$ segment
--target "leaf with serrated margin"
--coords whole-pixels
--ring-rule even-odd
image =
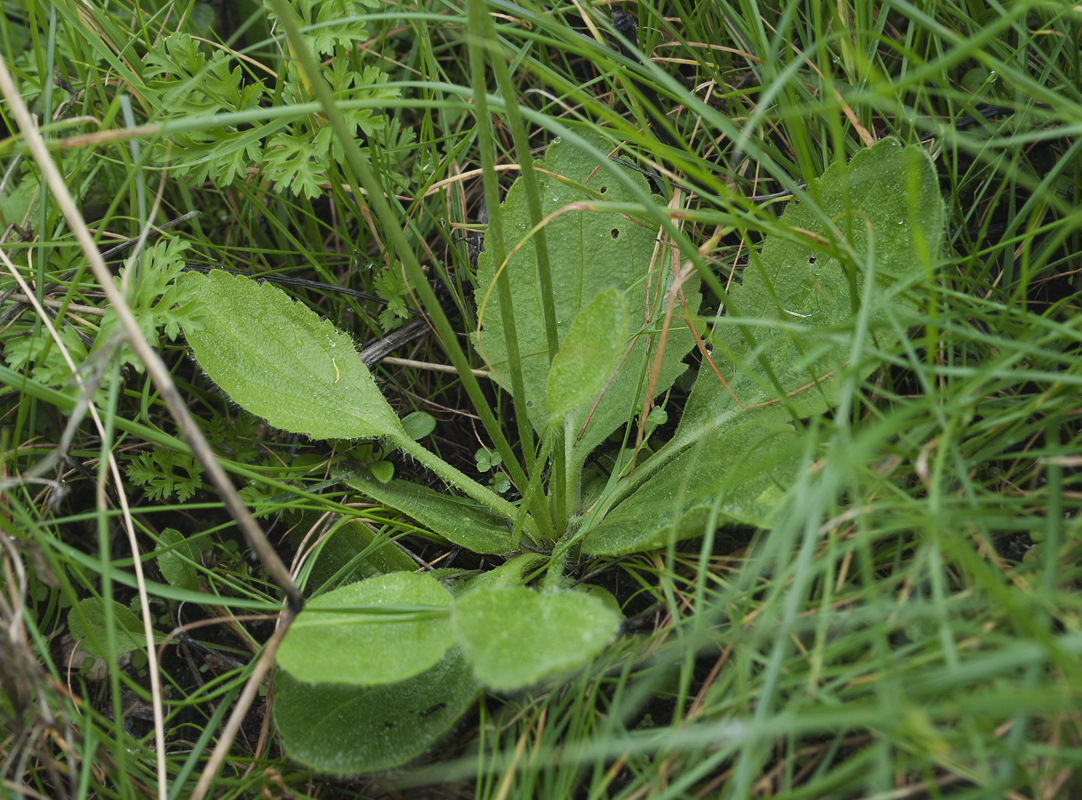
[[[348,336],[272,285],[218,270],[206,274],[188,273],[177,280],[182,292],[198,300],[200,318],[205,324],[201,329],[185,325],[185,333],[196,359],[208,376],[240,406],[282,430],[303,434],[315,439],[405,437],[400,421],[379,390]]]

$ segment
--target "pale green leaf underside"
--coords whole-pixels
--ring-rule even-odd
[[[453,611],[453,625],[459,643],[473,667],[476,676],[491,689],[509,691],[527,686],[557,674],[580,668],[601,652],[614,639],[620,619],[619,615],[601,599],[574,591],[551,594],[544,594],[522,587],[481,587],[456,598]]]
[[[816,202],[790,202],[781,218],[782,225],[833,243],[834,255],[810,244],[807,234],[794,232],[791,237],[768,235],[760,255],[752,257],[739,285],[730,290],[733,303],[745,320],[756,318],[763,322],[750,327],[759,348],[751,348],[738,326],[721,317],[711,338],[716,364],[744,406],[777,400],[780,392],[766,379],[758,360],[764,354],[787,394],[813,384],[788,400],[799,417],[823,412],[838,403],[841,373],[852,353],[852,332],[860,302],[870,302],[871,335],[883,347],[889,338],[876,324],[882,304],[889,302],[897,314],[907,307],[886,288],[905,283],[931,266],[939,254],[945,211],[931,158],[918,146],[902,147],[896,139],[885,139],[857,153],[848,164],[835,163],[805,191]],[[705,425],[731,425],[742,413],[710,368],[703,363],[677,437],[683,444],[693,443]],[[873,357],[848,367],[862,379],[879,365]],[[874,264],[877,292],[871,298],[862,298],[867,271]]]
[[[297,679],[312,684],[332,683],[371,686],[403,681],[435,665],[452,644],[454,638],[445,609],[451,605],[451,594],[432,575],[398,572],[371,578],[342,587],[309,601],[291,626],[277,653],[278,664]],[[394,615],[395,607],[421,607],[410,620],[408,610]],[[365,612],[362,608],[385,606],[390,614]]]
[[[347,776],[390,769],[419,756],[449,730],[474,702],[481,689],[458,648],[451,648],[438,663],[414,677],[399,683],[370,687],[302,683],[283,671],[276,673],[277,691],[274,704],[274,716],[287,756],[319,772],[341,776]]]
[[[239,406],[283,430],[303,434],[315,439],[398,437],[405,436],[398,418],[382,396],[349,337],[274,286],[220,271],[204,275],[189,273],[177,281],[184,292],[199,300],[206,325],[201,329],[186,325],[186,337],[200,366]]]
[[[614,555],[651,550],[667,546],[670,542],[703,535],[713,506],[719,504],[718,522],[768,527],[779,502],[794,481],[800,461],[800,439],[789,424],[777,421],[782,415],[776,411],[761,410],[746,421],[732,428],[715,429],[661,470],[607,515],[601,523],[586,535],[583,545],[584,552],[601,555]]]
[[[628,313],[628,329],[632,334],[644,328],[648,285],[654,321],[660,319],[670,274],[668,258],[660,257],[650,273],[658,226],[613,213],[574,210],[552,219],[545,227],[553,287],[559,341],[563,344],[578,313],[600,293],[612,288],[623,293]],[[501,207],[504,235],[509,250],[524,241],[507,264],[525,392],[531,425],[541,435],[549,428],[547,386],[549,363],[533,239],[526,239],[532,227],[524,184],[519,180],[513,185]],[[607,201],[632,204],[638,202],[630,192],[597,167],[597,160],[568,143],[558,140],[551,145],[537,175],[544,217],[572,203]],[[642,404],[642,380],[647,360],[647,336],[640,336],[591,418],[583,438],[576,445],[579,463]],[[493,263],[492,252],[484,251],[478,261],[478,294],[482,329],[475,344],[504,388],[511,387],[500,304],[495,287],[498,264]],[[695,343],[683,320],[675,319],[669,336],[656,391],[664,392],[684,370],[682,359]],[[695,314],[699,306],[698,279],[685,283],[684,292],[690,312]],[[565,423],[578,429],[590,411],[588,405],[568,415]],[[629,177],[646,192],[650,191],[643,176],[628,172]],[[598,139],[595,144],[604,151],[610,146]],[[665,276],[659,292],[658,275]]]
[[[401,480],[391,480],[385,483],[376,479],[366,467],[360,466],[346,474],[346,483],[377,502],[404,513],[448,541],[479,554],[506,553],[511,547],[511,532],[506,521],[468,499],[437,492],[427,487]]]
[[[600,293],[578,314],[551,365],[547,380],[548,412],[553,421],[559,420],[572,409],[592,399],[599,393],[618,365],[624,348],[627,330],[627,310],[621,293],[613,287]]]

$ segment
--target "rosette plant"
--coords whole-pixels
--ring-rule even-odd
[[[432,471],[446,486],[444,493],[388,475],[363,463],[339,475],[362,496],[401,513],[449,544],[506,560],[488,573],[466,577],[447,571],[417,573],[409,560],[309,599],[278,649],[274,714],[288,755],[321,771],[343,775],[390,768],[418,756],[449,730],[483,691],[510,692],[578,670],[610,646],[621,630],[620,606],[603,590],[570,583],[568,555],[612,556],[657,549],[728,523],[769,528],[806,458],[801,430],[806,420],[833,409],[844,391],[882,366],[876,355],[905,335],[909,288],[939,252],[944,212],[931,160],[923,150],[886,139],[838,162],[789,201],[777,225],[726,292],[703,262],[710,242],[689,245],[644,177],[606,159],[610,144],[568,129],[527,177],[518,179],[492,217],[477,269],[475,355],[514,404],[518,427],[507,437],[485,408],[478,408],[515,487],[507,500],[420,445],[389,405],[347,334],[271,285],[221,271],[180,277],[187,340],[201,368],[234,402],[278,428],[317,439],[378,440]],[[669,440],[644,446],[645,435],[668,410],[654,404],[681,379],[692,388]],[[455,341],[443,341],[453,362],[466,363]],[[599,453],[612,469],[593,468]]]

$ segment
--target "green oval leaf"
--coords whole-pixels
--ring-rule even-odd
[[[278,428],[318,439],[396,437],[404,436],[399,419],[385,400],[347,335],[272,285],[218,270],[206,274],[188,273],[177,281],[182,291],[200,302],[202,327],[185,325],[186,337],[199,365],[234,402]]]
[[[453,607],[453,625],[459,644],[472,665],[476,676],[490,688],[501,691],[508,691],[531,685],[556,674],[581,668],[615,639],[620,616],[600,598],[574,591],[546,595],[523,587],[494,586],[479,588],[456,598]]]
[[[411,413],[401,420],[402,426],[408,436],[415,441],[419,441],[429,435],[435,430],[436,424],[436,419],[431,415],[425,412],[420,411],[416,411]]]
[[[277,673],[274,717],[286,754],[292,759],[317,771],[344,777],[395,768],[421,755],[444,735],[475,701],[480,688],[466,660],[457,648],[451,648],[437,664],[408,680],[383,686],[367,687],[303,683],[282,670]]]
[[[112,608],[115,635],[116,655],[147,648],[142,620],[127,607],[111,600],[106,601],[96,598],[86,598],[69,611],[68,622],[70,635],[85,652],[95,657],[106,658],[104,651],[107,640],[105,603],[108,602]],[[163,636],[155,632],[153,635],[155,643],[161,643]]]
[[[278,664],[299,680],[314,684],[328,683],[371,686],[402,681],[428,669],[438,662],[454,641],[446,610],[451,604],[451,594],[431,575],[397,572],[371,578],[345,586],[309,601],[291,626],[277,653]]]
[[[853,371],[862,379],[879,366],[878,358],[864,358],[859,364],[847,364],[852,356],[852,333],[862,302],[871,304],[869,317],[873,325],[866,345],[889,346],[893,334],[876,324],[885,303],[901,317],[914,313],[903,297],[891,295],[932,264],[939,254],[945,215],[934,164],[919,146],[905,147],[890,137],[858,152],[849,163],[836,162],[806,188],[808,200],[789,203],[779,221],[795,233],[789,237],[767,236],[760,256],[751,259],[740,284],[729,290],[734,305],[746,321],[761,321],[750,328],[756,343],[754,348],[739,327],[722,316],[708,338],[714,346],[713,361],[729,384],[726,388],[704,361],[676,436],[679,447],[694,444],[706,426],[726,427],[745,413],[732,399],[730,390],[747,406],[778,400],[781,394],[765,374],[761,363],[767,362],[788,398],[787,405],[802,417],[823,412],[838,403],[842,372]],[[864,298],[868,269],[874,267],[876,293]]]
[[[163,529],[160,536],[161,542],[156,548],[158,568],[171,587],[200,592],[198,574],[195,566],[196,556],[191,547],[180,532],[172,528]]]
[[[613,287],[600,293],[578,314],[551,365],[547,380],[547,397],[550,422],[560,421],[566,413],[596,396],[616,369],[624,349],[627,332],[627,309],[622,294]]]

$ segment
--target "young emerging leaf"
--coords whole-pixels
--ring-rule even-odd
[[[718,521],[768,528],[779,501],[793,482],[800,463],[800,439],[789,424],[777,421],[782,415],[776,411],[760,410],[749,420],[735,427],[715,429],[663,468],[608,514],[600,524],[589,531],[583,543],[584,552],[601,555],[617,555],[665,547],[670,542],[703,535],[713,506],[719,504]]]
[[[939,253],[945,211],[932,159],[918,146],[903,147],[896,139],[885,139],[857,153],[848,164],[835,163],[805,191],[814,202],[789,203],[780,222],[795,233],[790,237],[768,236],[761,253],[744,271],[741,285],[730,289],[731,300],[743,319],[762,320],[750,328],[757,344],[753,349],[740,327],[723,317],[718,320],[710,340],[715,347],[712,359],[744,406],[776,401],[781,394],[764,373],[761,360],[766,360],[788,398],[789,405],[801,418],[825,411],[839,402],[840,374],[852,354],[851,333],[862,303],[872,303],[870,318],[874,325],[885,303],[903,314],[907,305],[888,291],[876,291],[872,297],[863,296],[867,271],[874,269],[876,287],[904,289],[908,281],[930,266]],[[729,426],[743,413],[707,363],[703,364],[676,437],[681,446],[692,445],[706,426]],[[847,366],[863,379],[879,365],[875,358]],[[886,334],[873,328],[872,334],[882,347]]]
[[[275,677],[277,688],[274,705],[274,719],[289,757],[319,772],[342,776],[385,770],[399,766],[421,755],[451,728],[473,704],[481,688],[458,648],[451,648],[438,663],[414,677],[399,683],[370,687],[325,684],[308,685],[279,670]]]
[[[366,366],[360,359],[349,337],[274,286],[215,270],[207,275],[189,273],[177,280],[183,291],[199,301],[204,327],[185,326],[186,337],[200,366],[238,405],[283,430],[303,434],[315,439],[405,437],[400,421],[381,394]]]
[[[633,333],[659,322],[672,281],[668,257],[653,258],[659,226],[608,210],[566,210],[546,222],[546,231],[559,341],[565,342],[576,316],[598,295],[611,288],[623,294],[628,312],[628,329]],[[549,361],[535,253],[525,187],[519,180],[511,187],[501,208],[505,238],[511,247],[521,244],[505,265],[509,275],[524,386],[532,426],[541,435],[549,428],[548,387]],[[639,200],[597,164],[596,158],[559,139],[551,145],[536,177],[541,195],[542,213],[547,217],[573,204],[635,203]],[[643,377],[656,338],[640,335],[589,421],[584,435],[576,446],[576,459],[580,465],[589,453],[628,418],[633,409],[642,405]],[[509,368],[502,324],[502,310],[494,288],[499,267],[486,249],[478,260],[480,332],[474,344],[504,387],[510,389]],[[695,343],[683,322],[674,320],[669,334],[656,391],[665,392],[685,369],[682,360]],[[683,291],[690,313],[695,314],[699,306],[698,279],[685,283]],[[566,424],[578,429],[586,420],[591,408],[585,405],[568,414]],[[646,193],[650,192],[644,177],[628,171],[627,176]],[[609,144],[594,138],[597,148],[609,150]]]
[[[459,644],[472,665],[476,676],[490,688],[500,691],[509,691],[528,686],[556,674],[580,668],[601,652],[615,637],[620,617],[604,600],[577,591],[543,594],[523,587],[487,586],[469,592],[455,599],[453,609],[453,625]]]
[[[551,422],[561,421],[565,414],[596,396],[616,369],[624,349],[627,329],[627,310],[621,293],[613,287],[600,293],[578,314],[551,365],[547,381],[548,410]]]
[[[277,653],[278,664],[298,680],[313,684],[346,684],[356,686],[371,686],[400,682],[427,670],[441,660],[454,639],[446,609],[451,605],[451,594],[430,574],[395,572],[345,586],[309,601],[291,626]],[[382,614],[377,608],[386,607]]]

